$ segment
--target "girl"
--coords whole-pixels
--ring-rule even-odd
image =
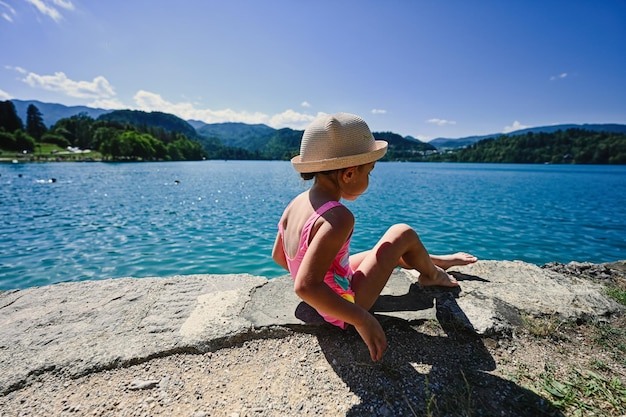
[[[286,208],[278,224],[278,232],[272,255],[275,261],[290,272],[294,280],[294,290],[300,298],[319,312],[326,321],[344,329],[350,324],[354,326],[367,346],[373,362],[381,359],[387,347],[386,338],[381,325],[368,310],[372,307],[396,266],[420,271],[418,282],[426,286],[435,285],[453,287],[458,285],[457,281],[445,271],[448,267],[476,262],[477,258],[464,253],[442,256],[429,255],[415,231],[407,225],[399,224],[392,226],[371,250],[349,256],[349,245],[355,220],[350,210],[340,203],[340,199],[354,200],[367,190],[369,173],[374,169],[375,161],[383,157],[387,149],[387,142],[374,139],[367,124],[358,116],[342,113],[319,117],[304,131],[299,154],[290,161],[305,180],[315,180],[310,189],[297,196]]]

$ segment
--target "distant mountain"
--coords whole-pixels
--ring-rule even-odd
[[[557,125],[538,127],[523,129],[508,133],[507,136],[514,136],[529,133],[554,133],[560,130],[563,131],[570,129],[580,129],[597,132],[618,133],[626,133],[626,125],[620,124],[564,124],[560,125]]]
[[[207,125],[207,123],[197,120],[187,120],[187,122],[197,130],[202,127]]]
[[[432,144],[425,143],[417,139],[410,136],[404,137],[398,134],[391,132],[373,132],[373,136],[377,139],[388,141],[388,153],[402,152],[407,151],[426,151],[435,150],[435,148]]]
[[[174,132],[181,133],[191,139],[198,139],[198,134],[195,128],[186,121],[178,117],[168,113],[158,112],[147,112],[135,110],[116,110],[99,116],[98,120],[112,121],[124,124],[131,124],[137,126],[144,126],[163,129],[168,132]]]
[[[485,139],[497,138],[501,136],[512,136],[523,135],[527,133],[553,133],[560,130],[563,131],[575,128],[598,132],[619,133],[626,133],[626,125],[620,124],[563,124],[556,125],[536,127],[518,130],[506,134],[502,133],[493,134],[481,136],[471,136],[457,139],[445,138],[438,138],[433,140],[428,143],[440,150],[445,149],[462,148]]]
[[[45,125],[50,128],[53,125],[59,120],[64,118],[68,118],[77,114],[84,113],[95,119],[101,115],[111,112],[111,110],[100,109],[83,106],[66,106],[61,104],[51,103],[46,103],[34,100],[23,100],[11,99],[14,105],[17,113],[26,126],[27,114],[27,109],[30,104],[35,105],[41,114]]]
[[[304,131],[287,128],[277,130],[262,124],[251,125],[240,123],[229,123],[207,124],[200,126],[200,122],[196,121],[197,131],[203,138],[217,138],[224,146],[243,149],[257,154],[261,157],[271,159],[287,159],[299,153],[300,141]],[[432,145],[422,142],[412,137],[404,137],[392,132],[374,132],[373,135],[378,139],[386,140],[389,144],[386,160],[412,160],[422,157],[425,152],[436,150]]]
[[[450,138],[438,138],[427,142],[439,150],[450,149],[463,148],[470,145],[485,139],[489,139],[498,137],[502,134],[490,134],[492,135],[476,136],[472,136],[461,138],[456,139]]]

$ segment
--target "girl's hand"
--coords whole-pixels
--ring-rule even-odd
[[[381,360],[387,348],[386,336],[379,322],[369,313],[367,313],[365,321],[361,324],[355,325],[357,331],[367,346],[369,350],[371,358],[374,362]]]

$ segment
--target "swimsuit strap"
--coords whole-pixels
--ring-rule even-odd
[[[324,213],[333,208],[339,206],[343,206],[340,202],[332,200],[319,207],[309,218],[305,224],[302,230],[301,239],[300,243],[301,247],[305,241],[307,246],[310,239],[310,234],[312,227],[315,223],[319,217],[321,217]]]
[[[299,262],[297,260],[299,257],[301,259],[304,255],[304,253],[308,247],[308,244],[312,227],[319,217],[329,210],[338,206],[343,206],[340,202],[332,200],[319,207],[306,221],[301,232],[297,252],[292,259],[288,254],[284,247],[283,249],[286,257],[289,263],[297,262],[299,266]],[[282,223],[283,218],[282,217],[278,224],[279,233],[283,236],[284,230]]]
[[[339,206],[343,206],[343,204],[338,201],[332,200],[324,204],[316,210],[316,213],[321,216],[321,215],[332,208]]]

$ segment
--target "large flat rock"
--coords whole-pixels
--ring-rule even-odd
[[[192,275],[164,279],[156,278],[135,279],[131,278],[59,284],[0,294],[0,392],[4,392],[12,386],[23,383],[32,374],[50,371],[79,375],[94,371],[118,366],[177,351],[205,351],[221,347],[221,340],[247,331],[251,325],[240,314],[243,307],[249,300],[253,289],[268,283],[265,278],[246,275]]]
[[[0,393],[5,393],[28,383],[32,376],[45,372],[56,372],[75,376],[134,363],[176,352],[202,352],[216,350],[242,340],[279,332],[281,328],[324,325],[319,315],[295,296],[291,279],[287,276],[270,280],[252,275],[191,275],[168,278],[129,278],[61,284],[0,293]],[[521,262],[481,261],[475,264],[451,269],[461,283],[457,289],[426,288],[417,284],[417,274],[396,270],[373,310],[378,316],[391,316],[405,320],[439,320],[484,335],[506,333],[520,325],[523,315],[557,315],[567,319],[586,317],[602,317],[622,311],[623,307],[606,297],[602,285],[567,274],[563,274]]]

